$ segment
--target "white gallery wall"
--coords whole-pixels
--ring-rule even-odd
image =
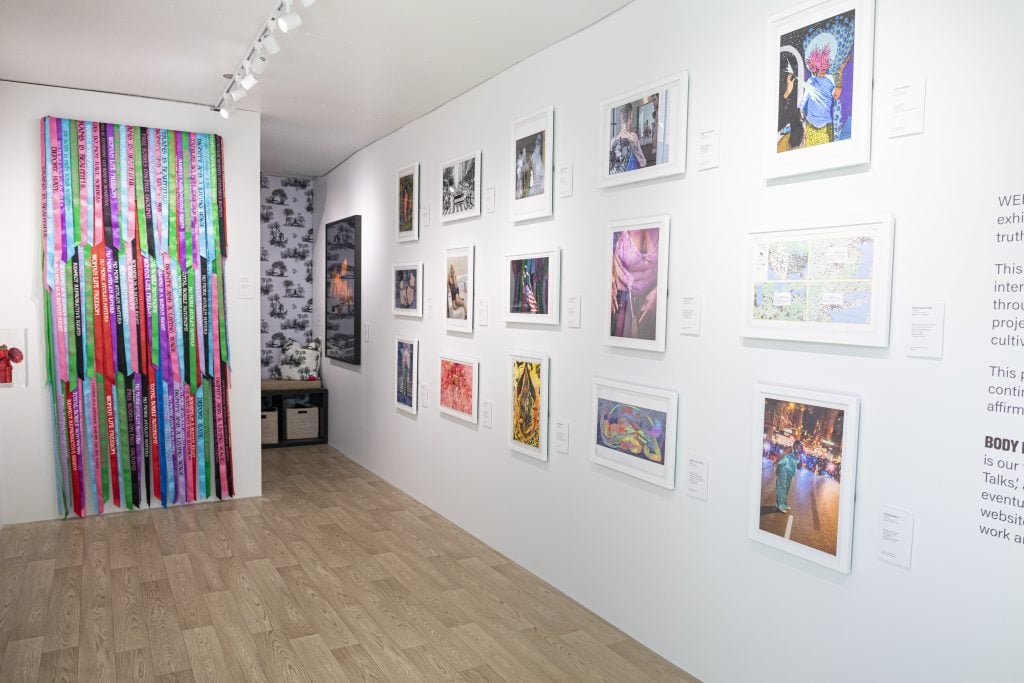
[[[0,81],[0,260],[0,327],[28,329],[28,387],[0,389],[0,524],[55,518],[58,514],[52,435],[52,414],[46,381],[41,268],[40,165],[39,118],[48,115],[86,120],[220,134],[224,139],[228,248],[225,268],[228,280],[226,289],[232,377],[229,395],[236,495],[240,497],[261,495],[259,427],[259,298],[259,161],[260,115],[241,111],[227,121],[205,106]],[[245,276],[253,285],[253,298],[239,298],[238,281]]]
[[[1024,97],[1011,76],[1020,61],[1013,30],[1024,21],[1024,5],[1008,0],[977,3],[878,0],[876,9],[874,131],[870,166],[766,184],[761,160],[767,17],[792,2],[637,0],[612,16],[527,60],[351,157],[319,183],[323,224],[355,213],[363,216],[362,320],[371,326],[360,368],[325,360],[332,444],[695,675],[707,681],[1021,680],[1019,647],[1024,630],[1024,545],[983,538],[977,530],[984,434],[1021,433],[1020,417],[987,417],[991,312],[996,194],[1024,192],[1019,113]],[[751,228],[878,212],[896,217],[891,339],[886,349],[741,339],[744,236]],[[747,535],[751,470],[761,464],[750,435],[756,381],[856,394],[862,400],[852,572],[845,576],[751,541]],[[599,102],[683,69],[690,72],[689,149],[686,175],[607,190],[597,189]],[[672,216],[666,353],[622,350],[603,345],[608,220],[659,214]],[[679,391],[677,489],[668,491],[590,463],[594,375]],[[555,199],[554,218],[515,225],[510,222],[508,194],[512,179],[511,121],[550,104],[555,106],[555,165],[574,164],[574,194]],[[510,402],[505,370],[511,348],[551,354],[550,415],[571,420],[571,451],[543,463],[509,453],[505,418]],[[502,254],[562,248],[562,324],[555,328],[505,325],[500,319]],[[476,297],[489,299],[490,324],[467,335],[444,332],[443,249],[466,244],[476,245]],[[440,162],[479,148],[483,155],[482,187],[496,187],[496,212],[453,224],[440,225]],[[438,353],[460,353],[480,360],[480,397],[494,403],[494,428],[452,420],[437,411]],[[414,418],[394,408],[394,335],[420,339],[420,381],[429,385],[428,402]],[[909,306],[920,298],[946,301],[945,350],[941,361],[907,357]],[[421,164],[421,203],[429,203],[429,223],[418,242],[397,244],[395,170],[413,161]],[[911,511],[918,521],[911,570],[877,560],[880,508],[887,504]],[[925,134],[889,139],[891,90],[913,76],[927,78]],[[391,316],[390,267],[423,260],[426,299],[434,311],[421,321]],[[695,132],[714,125],[721,128],[721,167],[697,173]],[[704,455],[710,462],[710,496],[706,502],[685,495],[686,455]],[[703,294],[702,335],[681,336],[680,291]],[[582,294],[582,328],[570,330],[565,321],[565,297]],[[316,255],[318,296],[323,297],[323,236]]]

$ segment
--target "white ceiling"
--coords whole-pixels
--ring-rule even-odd
[[[296,1],[304,25],[287,35],[276,33],[283,50],[272,58],[257,87],[238,106],[262,113],[262,168],[270,175],[321,176],[361,147],[391,132],[534,53],[591,24],[631,0],[322,0],[305,9]],[[225,82],[221,74],[233,71],[262,23],[278,3],[274,0],[0,0],[4,17],[0,54],[0,79],[79,88],[215,105]]]

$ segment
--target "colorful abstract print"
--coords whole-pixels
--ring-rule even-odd
[[[442,406],[466,415],[473,415],[473,364],[446,359],[441,359],[441,382],[440,401]]]
[[[61,515],[102,513],[107,502],[128,510],[159,501],[163,506],[234,495],[228,400],[229,373],[223,261],[227,248],[222,139],[213,135],[46,117],[41,120],[43,265],[48,377],[53,409],[58,502]]]
[[[597,443],[601,446],[657,464],[664,464],[665,442],[665,434],[667,422],[667,414],[662,411],[643,408],[603,398],[598,400],[598,424]]]

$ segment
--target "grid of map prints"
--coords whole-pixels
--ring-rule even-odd
[[[875,264],[876,238],[872,235],[848,235],[811,238],[776,238],[757,242],[754,264],[752,321],[767,321],[869,325],[872,321],[872,290]]]

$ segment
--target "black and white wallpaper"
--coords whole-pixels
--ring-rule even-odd
[[[314,330],[313,264],[312,259],[314,239],[313,216],[313,180],[299,178],[286,178],[261,175],[261,356],[262,378],[281,378],[281,350],[290,338],[304,346],[313,345],[316,337]]]

